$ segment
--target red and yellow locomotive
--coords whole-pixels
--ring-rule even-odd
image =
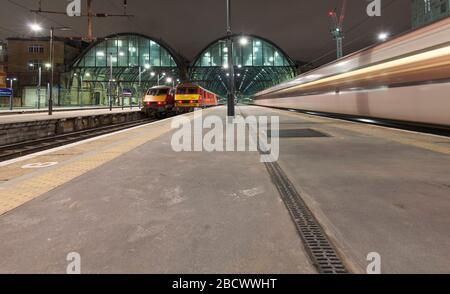
[[[174,109],[175,105],[175,95],[176,89],[172,87],[166,86],[157,86],[149,89],[144,97],[143,102],[143,110],[147,116],[152,117],[163,117],[168,115],[172,113]]]
[[[218,105],[217,95],[195,84],[191,84],[182,84],[178,85],[176,89],[175,102],[175,108],[177,112],[188,112],[193,110],[196,108],[205,108]]]

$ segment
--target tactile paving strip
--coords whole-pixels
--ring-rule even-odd
[[[41,175],[24,180],[11,187],[0,190],[0,215],[12,210],[62,185],[128,152],[154,139],[171,130],[170,125],[156,126],[152,128],[152,132],[145,132],[145,136],[135,137],[122,143],[116,144],[109,148],[100,152],[78,159],[56,168],[50,170]],[[139,133],[144,135],[144,132]]]

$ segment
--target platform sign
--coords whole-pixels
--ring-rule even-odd
[[[123,89],[122,92],[122,96],[125,97],[132,97],[132,93],[131,89]]]
[[[10,97],[12,94],[12,89],[8,88],[0,88],[0,97]]]

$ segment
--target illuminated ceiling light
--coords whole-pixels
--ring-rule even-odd
[[[44,66],[47,68],[51,68],[51,64],[50,63],[46,63]]]
[[[106,56],[104,55],[106,54],[102,51],[98,51],[97,54],[97,56],[102,57]]]
[[[151,72],[150,74],[153,78],[156,74],[155,72]]]
[[[125,53],[123,52],[119,52],[119,56],[125,56]]]
[[[144,68],[148,70],[149,68],[150,70],[151,66],[150,64],[146,64],[145,63]]]
[[[229,67],[229,65],[228,64],[224,64],[223,67],[224,69],[228,69]]]
[[[173,79],[169,77],[166,79],[167,83],[171,83],[173,80]]]

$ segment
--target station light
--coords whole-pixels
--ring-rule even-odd
[[[247,45],[249,41],[248,40],[246,37],[242,37],[240,40],[240,45],[245,46]]]
[[[170,83],[174,80],[172,78],[168,77],[166,80],[167,83]]]
[[[382,32],[378,34],[378,39],[381,41],[386,41],[389,37],[389,33],[385,32]]]
[[[42,26],[38,24],[34,23],[33,24],[29,24],[30,29],[35,32],[38,32],[43,30]]]
[[[151,72],[150,74],[153,78],[156,74],[155,72]]]
[[[229,65],[228,64],[224,64],[223,67],[224,69],[228,69],[229,67]]]
[[[145,63],[144,68],[148,70],[149,68],[150,70],[151,66],[150,64],[146,64]]]
[[[52,67],[50,63],[46,63],[45,66],[47,69],[51,68]]]

